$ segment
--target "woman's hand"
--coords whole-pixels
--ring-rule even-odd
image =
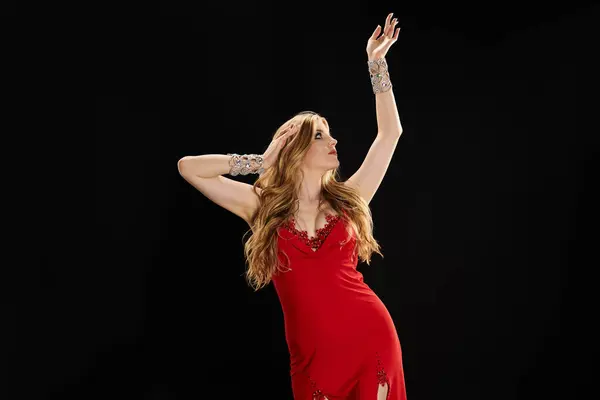
[[[265,170],[274,164],[280,151],[287,141],[288,138],[299,130],[299,126],[292,124],[290,124],[283,129],[285,132],[277,138],[272,141],[267,149],[262,156],[263,158],[263,167]]]
[[[378,39],[377,37],[381,32],[381,28],[379,24],[368,41],[366,49],[369,61],[380,59],[385,57],[389,49],[396,41],[400,32],[400,28],[394,30],[398,21],[396,17],[391,21],[392,13],[387,16],[382,35]]]

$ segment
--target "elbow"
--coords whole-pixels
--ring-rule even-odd
[[[185,156],[178,161],[177,165],[179,174],[183,176],[185,172],[184,172],[186,167],[185,167],[188,156]]]

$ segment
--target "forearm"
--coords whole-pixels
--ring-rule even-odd
[[[178,168],[179,172],[182,176],[186,175],[207,178],[211,178],[228,173],[232,175],[245,175],[249,173],[262,173],[263,169],[266,165],[261,164],[262,157],[255,154],[245,155],[229,154],[225,155],[217,154],[206,154],[208,155],[190,156],[184,157],[178,161]]]
[[[378,135],[401,135],[402,132],[402,128],[392,88],[386,92],[375,94],[376,102],[376,113],[378,129]]]
[[[402,128],[398,111],[393,91],[393,84],[388,90],[376,93],[374,93],[376,104],[376,114],[378,130],[378,135],[395,135],[399,136],[402,132]],[[380,72],[384,75],[384,81],[388,79],[392,81],[387,70],[381,69],[377,71]],[[370,62],[375,60],[369,59]]]
[[[229,173],[231,168],[229,162],[232,156],[217,154],[205,154],[207,155],[190,156],[186,156],[178,161],[178,170],[181,175],[200,176],[198,177],[210,178]]]

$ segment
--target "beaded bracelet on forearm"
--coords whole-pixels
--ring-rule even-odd
[[[246,155],[247,154],[241,155],[234,153],[227,153],[228,156],[232,156],[229,161],[230,171],[230,175],[235,176],[239,174],[242,175],[247,175],[248,173],[252,173],[261,175],[264,171],[263,164],[263,156],[254,154]],[[250,165],[252,161],[254,161],[254,165]]]
[[[374,94],[386,92],[392,88],[392,84],[390,78],[388,70],[388,66],[385,57],[377,60],[372,61],[368,61],[368,66],[372,85]]]

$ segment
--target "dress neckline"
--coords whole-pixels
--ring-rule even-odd
[[[316,253],[321,247],[341,217],[340,215],[335,215],[329,212],[325,212],[326,223],[324,227],[316,229],[315,236],[309,237],[307,231],[297,229],[295,224],[296,220],[293,216],[283,225],[296,236],[314,252]]]

